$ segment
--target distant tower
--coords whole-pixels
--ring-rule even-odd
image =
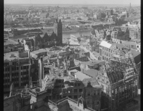
[[[57,32],[58,40],[58,45],[62,45],[62,23],[60,19],[58,22]]]

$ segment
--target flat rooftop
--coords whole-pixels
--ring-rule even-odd
[[[41,53],[48,52],[49,52],[49,48],[44,48],[46,49],[41,49],[30,52],[30,56],[35,57],[33,58],[37,58],[37,55]]]
[[[7,39],[4,43],[4,45],[8,45],[13,44],[13,45],[18,44],[18,42],[11,39]]]
[[[17,51],[14,52],[4,53],[4,62],[6,60],[11,61],[12,60],[19,59],[19,52]]]

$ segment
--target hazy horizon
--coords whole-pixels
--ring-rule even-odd
[[[4,4],[9,4],[7,5],[14,4],[18,5],[16,4],[23,5],[21,4],[26,5],[129,5],[131,3],[132,6],[137,5],[141,6],[140,5],[140,0],[119,0],[121,1],[117,0],[99,0],[101,1],[95,0],[77,0],[79,1],[75,0],[54,0],[50,1],[46,0],[4,0]]]

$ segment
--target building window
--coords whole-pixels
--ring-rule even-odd
[[[90,96],[90,93],[88,93],[87,96]]]
[[[97,105],[101,104],[99,103],[101,102],[97,101]]]
[[[88,106],[90,103],[88,100],[87,102]]]
[[[8,66],[10,64],[8,63],[4,63],[4,66]]]
[[[78,83],[78,86],[80,86],[80,83]]]
[[[115,89],[115,94],[117,94],[117,89]]]
[[[6,66],[5,71],[10,71],[10,69],[11,68],[7,67]]]
[[[74,89],[74,93],[77,93],[77,89]]]
[[[82,92],[82,89],[79,89],[79,92]]]
[[[75,94],[74,99],[77,99],[77,95],[76,96]]]

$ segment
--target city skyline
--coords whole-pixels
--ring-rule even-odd
[[[120,5],[127,5],[131,3],[133,5],[140,5],[140,0],[119,0],[121,1],[115,0],[107,0],[109,1],[105,0],[99,0],[101,1],[93,0],[77,0],[79,1],[74,0],[70,1],[72,0],[61,0],[63,1],[57,0],[48,1],[46,0],[4,0],[4,4],[46,4],[44,5],[49,4],[56,4],[56,5],[60,4],[58,5],[63,4],[72,4],[70,5],[75,4],[81,5],[79,4],[83,5],[81,4],[90,5],[99,5],[97,4],[103,5],[107,4],[108,5],[113,5],[111,4]]]

